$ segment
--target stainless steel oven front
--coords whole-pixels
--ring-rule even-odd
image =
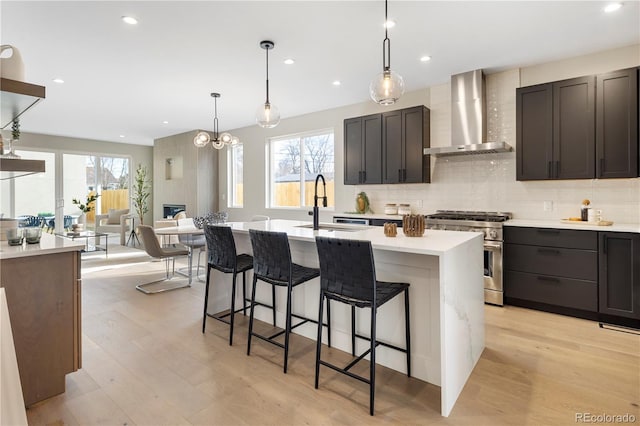
[[[499,241],[492,241],[484,240],[484,288],[485,302],[501,306],[503,305],[503,243]]]

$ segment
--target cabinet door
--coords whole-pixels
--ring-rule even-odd
[[[362,117],[355,118],[344,120],[344,185],[353,185],[361,183],[362,171],[363,171],[362,162],[363,139],[362,122]]]
[[[516,180],[544,180],[552,178],[553,132],[553,100],[552,83],[516,89],[516,126],[517,130],[516,139]]]
[[[362,117],[363,127],[363,170],[361,183],[366,184],[378,184],[382,183],[382,114],[375,114],[368,116]]]
[[[403,126],[402,117],[403,115],[401,110],[387,112],[382,115],[383,141],[383,150],[384,154],[383,159],[383,183],[393,184],[403,182],[404,156],[404,150],[402,132]]]
[[[599,313],[635,319],[640,319],[640,234],[609,232],[599,232]]]
[[[638,177],[638,69],[632,68],[597,76],[596,111],[596,178],[615,178]]]
[[[426,107],[420,106],[402,110],[402,132],[404,161],[403,170],[403,182],[408,183],[426,183],[430,182],[430,159],[423,156],[423,149],[429,147],[429,111]]]
[[[553,144],[554,157],[553,176],[557,179],[572,179],[591,178],[595,177],[595,98],[595,77],[590,76],[566,80],[553,83],[553,127],[554,131]]]

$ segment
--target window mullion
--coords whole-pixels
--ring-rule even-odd
[[[304,165],[304,157],[305,151],[304,138],[300,136],[299,140],[300,160],[300,207],[303,208],[305,207],[306,191],[306,171]]]

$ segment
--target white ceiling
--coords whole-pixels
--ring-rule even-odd
[[[60,2],[4,1],[0,2],[2,44],[13,44],[20,50],[25,64],[25,81],[47,86],[47,98],[22,118],[22,131],[146,145],[153,145],[153,139],[199,128],[212,129],[213,103],[209,93],[215,91],[223,94],[218,103],[220,131],[253,125],[255,111],[265,98],[265,52],[258,43],[266,38],[276,43],[270,54],[271,102],[279,107],[284,118],[368,100],[369,80],[382,69],[384,1],[253,1],[173,1],[149,2],[84,1]],[[491,72],[640,43],[640,2],[628,1],[616,13],[604,14],[602,1],[466,1],[394,1],[389,1],[389,17],[398,23],[390,32],[392,69],[402,75],[409,91],[449,81],[449,75],[479,68]],[[135,27],[121,22],[122,15],[134,16],[140,21]],[[434,58],[424,64],[418,59],[427,54]],[[295,58],[295,65],[284,65],[284,58]],[[51,82],[56,77],[64,79],[64,85]],[[335,79],[343,83],[338,87],[331,85]]]

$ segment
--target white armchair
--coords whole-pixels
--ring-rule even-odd
[[[126,236],[129,231],[130,231],[131,223],[130,219],[135,215],[129,214],[129,209],[116,210],[110,208],[108,214],[95,215],[95,228],[96,232],[107,233],[120,233],[120,244],[125,246]]]

